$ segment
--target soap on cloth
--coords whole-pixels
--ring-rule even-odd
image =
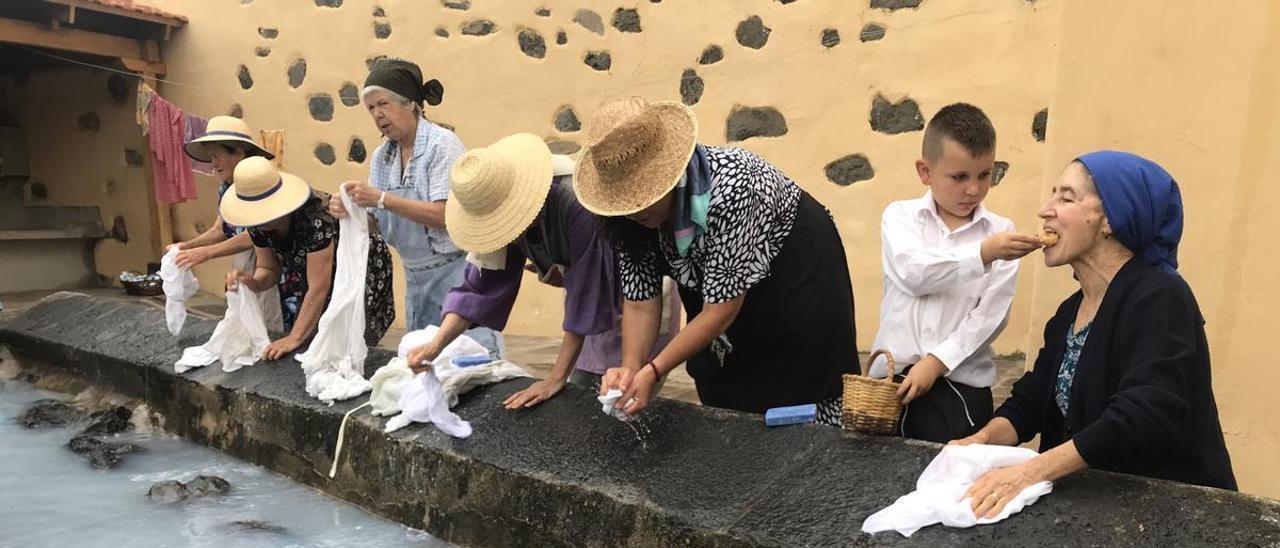
[[[805,404],[795,406],[779,407],[768,409],[765,414],[765,422],[766,426],[772,427],[814,422],[816,419],[817,409],[816,404]]]

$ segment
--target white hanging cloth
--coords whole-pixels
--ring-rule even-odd
[[[162,286],[166,297],[165,308],[167,329],[175,336],[179,334],[187,316],[187,312],[185,302],[198,291],[199,287],[198,281],[188,268],[181,268],[176,265],[176,257],[179,252],[177,246],[171,246],[162,258],[159,274],[162,280]]]
[[[335,254],[336,262],[332,293],[329,303],[320,320],[317,333],[308,349],[298,357],[306,378],[306,389],[308,394],[330,404],[358,396],[370,390],[372,384],[363,377],[363,369],[368,350],[364,339],[365,325],[364,299],[369,245],[368,218],[365,208],[359,206],[350,198],[344,188],[340,188],[339,194],[348,214],[339,221],[339,240]]]
[[[282,330],[282,321],[277,288],[273,286],[270,290],[256,294],[241,284],[236,290],[226,293],[227,310],[208,341],[203,345],[184,349],[183,355],[175,364],[175,372],[180,374],[193,368],[202,367],[221,360],[223,372],[232,372],[257,362],[270,342],[267,329]],[[255,263],[253,249],[233,256],[233,268],[242,272],[253,272]]]
[[[875,533],[894,530],[908,538],[921,528],[938,523],[951,527],[965,528],[998,522],[1034,503],[1041,497],[1052,492],[1053,482],[1040,482],[1027,487],[1015,496],[996,517],[979,519],[973,514],[970,498],[960,499],[977,479],[992,469],[1020,464],[1038,455],[1035,451],[1025,448],[976,444],[964,446],[946,446],[938,456],[933,459],[918,479],[916,491],[899,498],[896,502],[868,517],[861,526],[864,533]]]

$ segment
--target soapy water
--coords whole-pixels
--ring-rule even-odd
[[[362,546],[450,546],[426,533],[378,518],[351,504],[340,501],[264,469],[193,443],[156,434],[126,432],[105,440],[140,445],[144,451],[126,455],[114,469],[98,470],[64,446],[84,425],[27,429],[14,420],[36,400],[63,397],[39,391],[26,382],[0,380],[0,476],[0,547],[75,546],[205,546],[213,547]],[[215,475],[231,482],[231,492],[170,503],[151,501],[146,494],[153,483],[168,480],[189,481],[198,475]]]

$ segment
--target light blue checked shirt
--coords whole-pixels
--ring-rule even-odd
[[[450,171],[454,163],[466,149],[455,133],[422,118],[418,124],[412,156],[405,171],[401,172],[400,147],[395,141],[386,140],[373,152],[370,175],[370,186],[404,198],[421,201],[440,201],[448,199]],[[439,264],[445,257],[460,254],[444,228],[426,227],[384,209],[371,209],[387,242],[396,249],[408,269]]]

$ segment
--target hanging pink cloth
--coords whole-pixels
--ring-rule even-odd
[[[152,96],[149,107],[149,128],[148,137],[152,157],[156,198],[159,203],[171,204],[196,199],[196,190],[190,161],[183,149],[185,134],[185,116],[180,108],[156,94]]]

